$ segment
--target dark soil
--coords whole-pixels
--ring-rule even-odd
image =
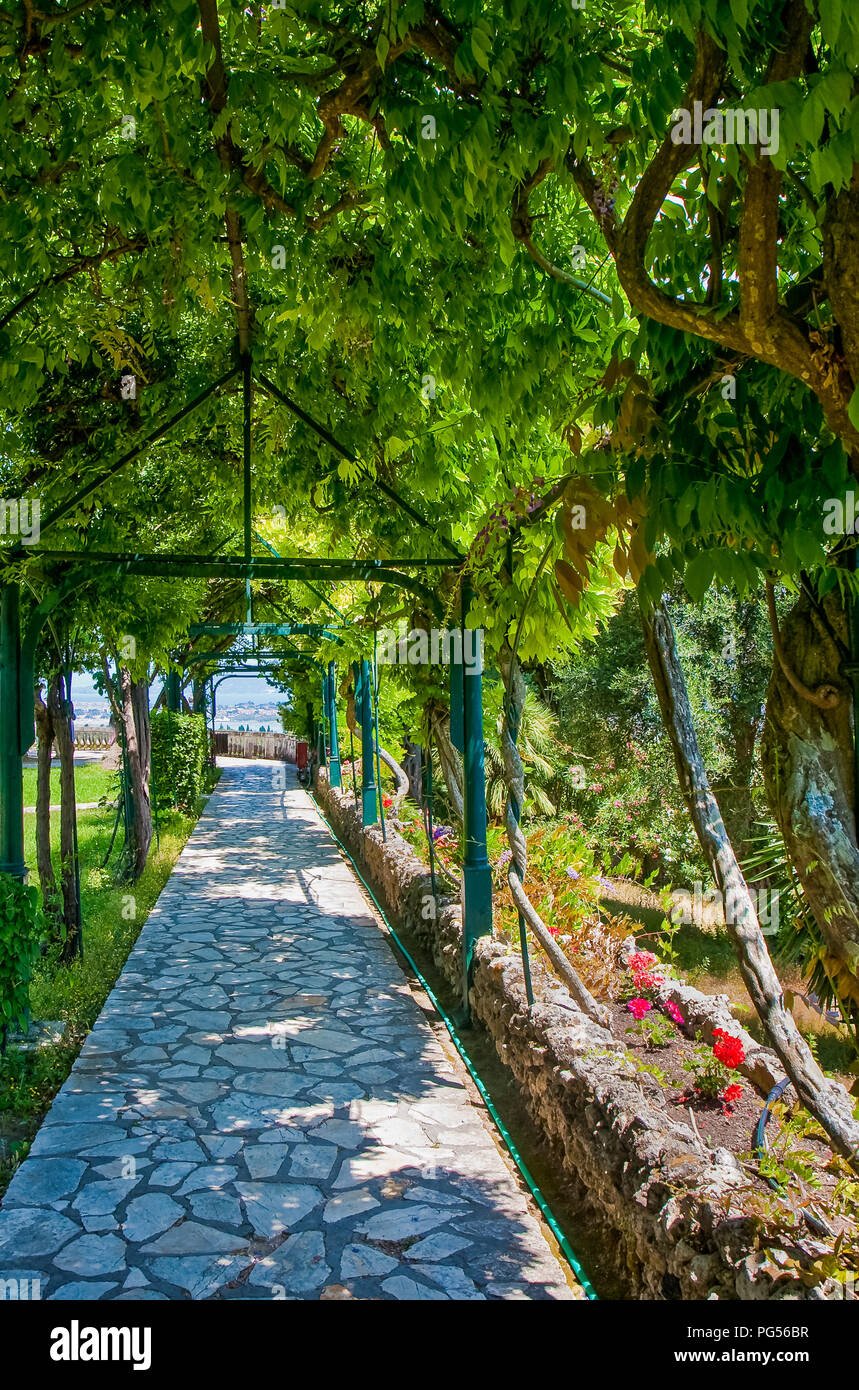
[[[735,1071],[730,1078],[743,1086],[743,1095],[732,1107],[724,1107],[720,1101],[707,1099],[694,1093],[692,1074],[683,1068],[683,1062],[692,1057],[698,1044],[685,1037],[678,1029],[672,1042],[662,1047],[648,1046],[648,1039],[636,1031],[636,1022],[624,1003],[611,1003],[612,1031],[617,1038],[623,1039],[637,1065],[642,1068],[642,1078],[663,1093],[670,1113],[674,1113],[678,1122],[690,1125],[710,1149],[725,1148],[737,1156],[746,1166],[746,1174],[751,1188],[770,1193],[771,1189],[765,1179],[756,1175],[757,1162],[752,1155],[755,1129],[763,1111],[765,1098],[751,1082]],[[826,1169],[832,1156],[828,1145],[813,1139],[804,1139],[800,1147],[810,1155],[816,1181],[815,1203],[825,1207],[826,1190],[835,1186],[836,1177]],[[771,1120],[766,1131],[772,1141],[781,1127],[777,1118]],[[659,1071],[661,1079],[646,1070],[651,1067]]]
[[[683,1062],[693,1057],[697,1045],[677,1030],[674,1040],[665,1047],[648,1046],[648,1039],[637,1032],[636,1022],[624,1003],[610,1005],[614,1035],[625,1042],[637,1063],[658,1068],[668,1082],[662,1089],[670,1111],[674,1111],[679,1122],[689,1124],[696,1128],[703,1142],[712,1148],[723,1147],[738,1155],[747,1154],[752,1150],[753,1132],[762,1112],[764,1099],[752,1084],[738,1073],[732,1073],[731,1080],[743,1085],[743,1095],[733,1107],[725,1107],[719,1102],[694,1095],[692,1073],[683,1069]]]

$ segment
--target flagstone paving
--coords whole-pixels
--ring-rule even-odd
[[[286,792],[276,786],[280,765],[226,759],[222,777],[83,1049],[12,1182],[0,1210],[0,1280],[38,1280],[42,1299],[315,1299],[321,1296],[388,1300],[575,1299],[584,1295],[554,1252],[482,1113],[471,1103],[454,1050],[442,1046],[424,1017],[352,872],[291,771]]]

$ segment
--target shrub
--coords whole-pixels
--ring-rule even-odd
[[[208,737],[204,715],[159,711],[151,720],[152,770],[158,804],[162,806],[172,805],[188,812],[195,811],[197,799],[203,790],[208,751]]]
[[[0,1047],[4,1048],[8,1029],[27,1025],[29,1009],[29,987],[33,966],[40,952],[40,942],[45,930],[45,921],[38,904],[38,891],[5,874],[0,874]]]

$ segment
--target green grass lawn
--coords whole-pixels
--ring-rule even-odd
[[[118,793],[118,772],[105,770],[98,762],[75,762],[75,773],[76,798],[78,802],[95,802],[106,796],[114,800]],[[26,767],[23,772],[24,802],[25,807],[36,807],[36,767]],[[59,768],[55,763],[51,770],[51,803],[57,806],[60,802],[60,789]]]
[[[84,956],[70,967],[59,967],[51,957],[45,957],[37,967],[30,991],[32,1018],[42,1020],[66,1020],[67,1030],[61,1045],[44,1047],[34,1054],[20,1054],[11,1047],[0,1063],[0,1195],[5,1189],[15,1165],[24,1156],[46,1110],[68,1074],[86,1036],[95,1021],[151,909],[163,887],[197,819],[173,810],[159,814],[159,844],[154,841],[143,877],[134,885],[115,885],[111,872],[120,851],[117,843],[108,870],[100,868],[108,848],[115,817],[112,805],[78,812]],[[76,768],[77,799],[84,802],[114,795],[115,777],[95,764]],[[25,815],[25,856],[31,869],[31,881],[37,883],[34,842],[35,816]],[[52,815],[52,841],[58,842],[59,814]],[[24,772],[35,796],[35,770]]]

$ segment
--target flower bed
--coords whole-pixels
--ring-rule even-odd
[[[775,1143],[763,1162],[750,1162],[751,1128],[763,1108],[753,1078],[766,1090],[780,1073],[774,1054],[756,1044],[732,1019],[725,999],[703,996],[649,957],[637,972],[626,965],[636,946],[616,923],[613,928],[585,915],[574,943],[576,964],[604,982],[599,996],[612,1002],[613,1032],[588,1020],[536,953],[532,965],[535,1002],[528,1008],[521,961],[512,942],[482,937],[476,944],[470,996],[473,1020],[486,1027],[568,1185],[570,1195],[600,1234],[600,1244],[635,1297],[681,1299],[842,1298],[845,1278],[859,1267],[856,1232],[857,1186],[800,1114],[791,1119],[786,1109],[771,1127]],[[324,774],[317,779],[320,798],[338,836],[353,851],[396,926],[426,943],[452,985],[460,986],[462,931],[458,904],[440,898],[435,915],[424,911],[432,890],[427,866],[395,830],[384,841],[379,826],[363,829],[350,795],[329,789]],[[716,1101],[689,1095],[697,1074],[684,1068],[700,1046],[729,1076]],[[667,1049],[652,1046],[627,1005],[635,998],[652,1004],[642,1015],[659,1012],[678,1031]],[[820,1236],[808,1224],[822,1208],[833,1234]],[[727,1091],[732,1085],[744,1086],[740,1098]],[[670,1001],[683,1019],[671,1018]]]

